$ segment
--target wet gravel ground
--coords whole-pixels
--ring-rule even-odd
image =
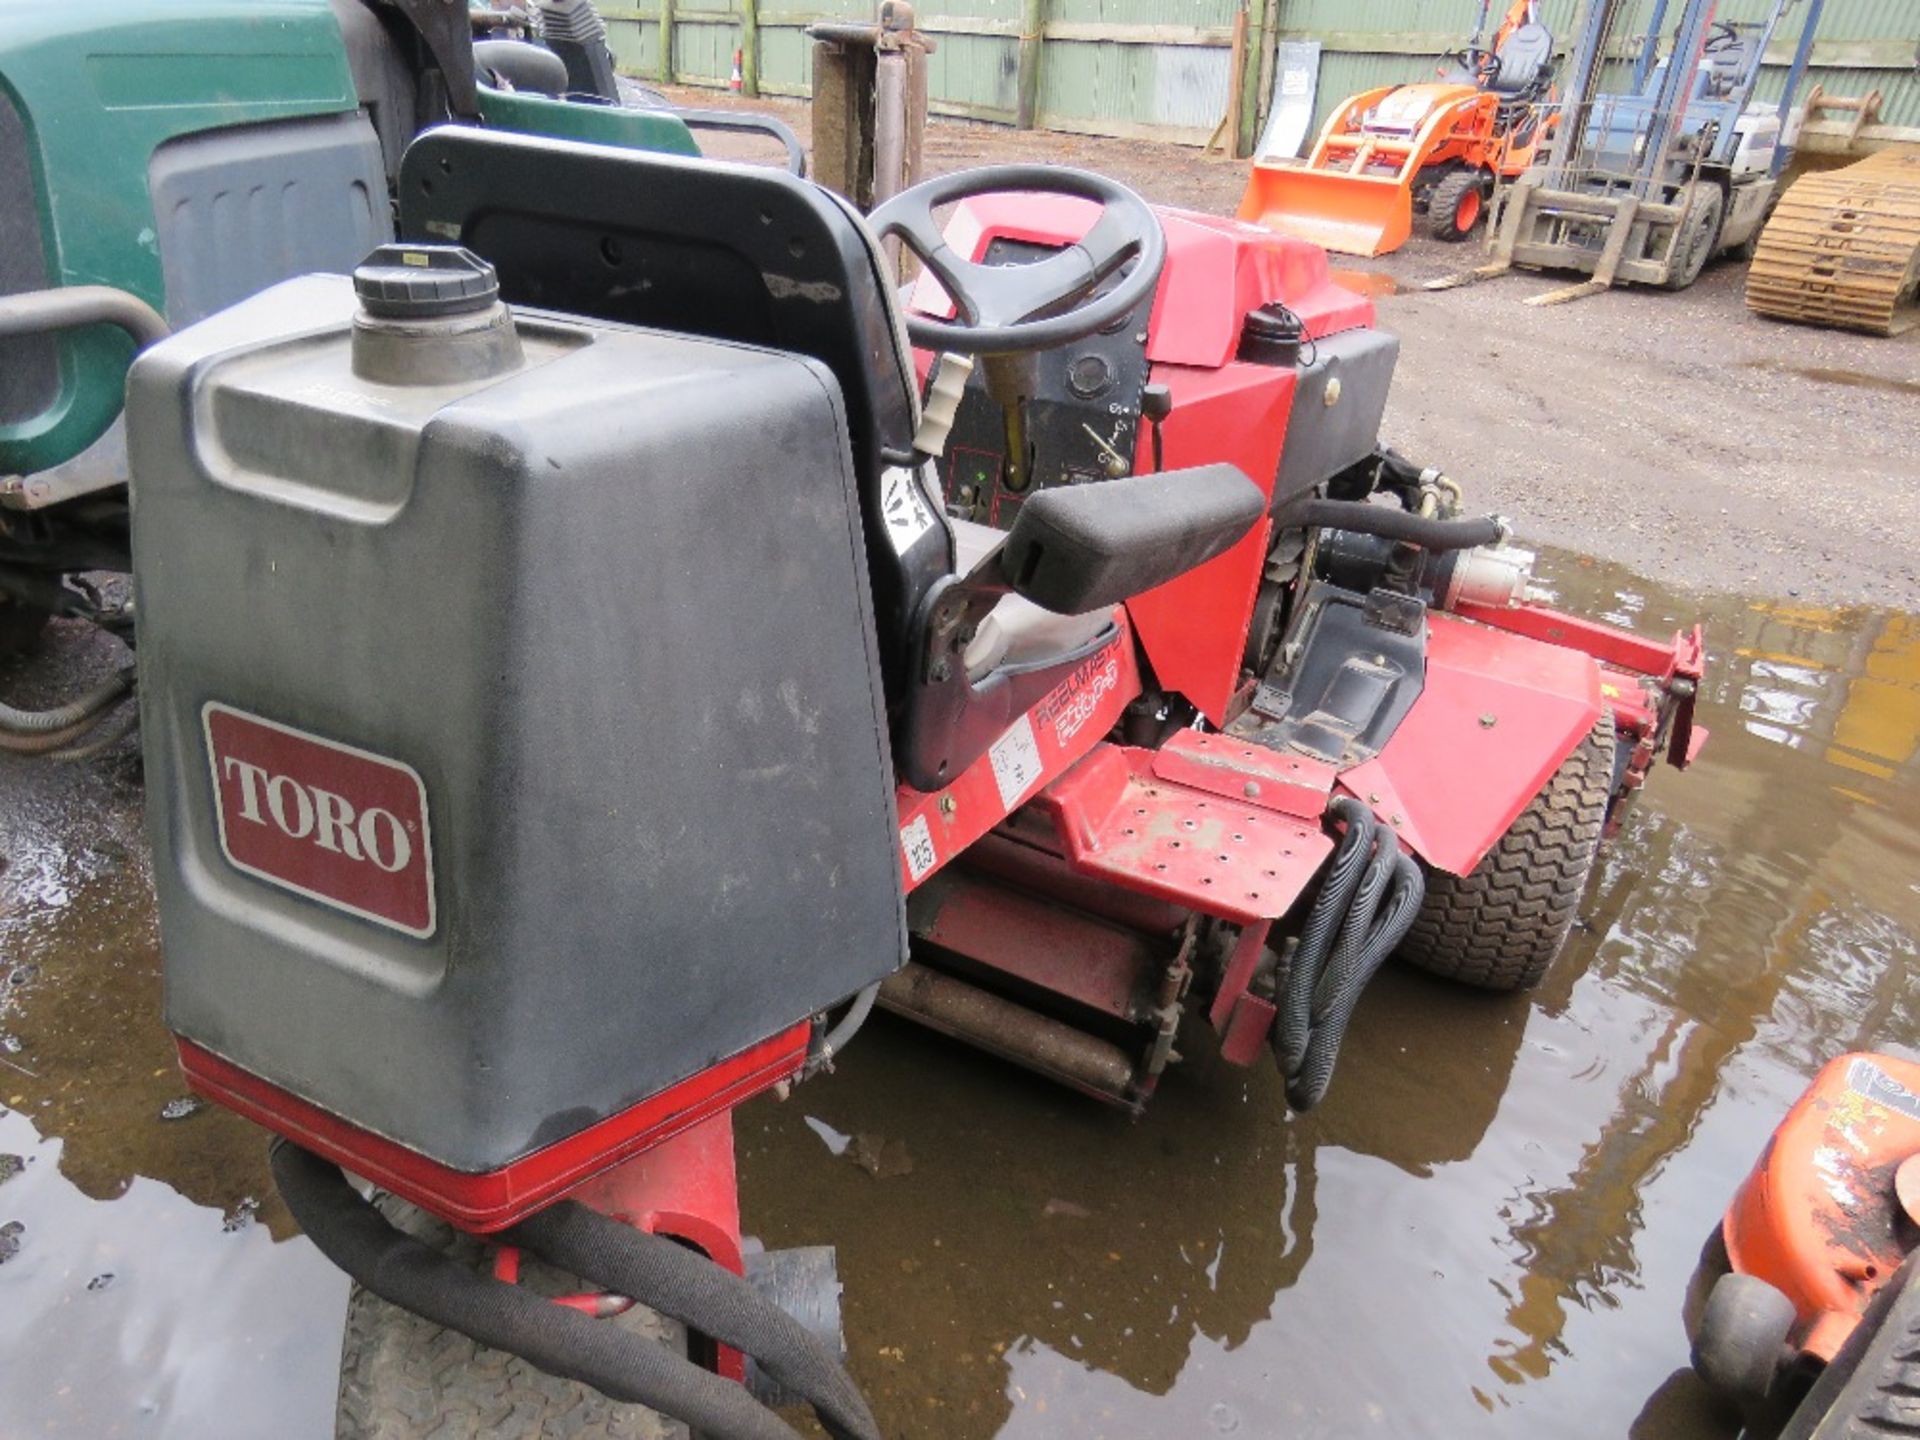
[[[1514,518],[1522,540],[1561,545],[1618,562],[1665,583],[1703,590],[1767,591],[1815,601],[1920,609],[1920,328],[1891,339],[1780,324],[1752,315],[1742,304],[1743,266],[1722,260],[1686,293],[1628,289],[1545,308],[1521,302],[1579,278],[1518,273],[1472,287],[1427,293],[1424,282],[1483,262],[1478,240],[1456,246],[1419,238],[1389,257],[1333,259],[1380,296],[1379,323],[1403,341],[1384,433],[1404,454],[1454,473],[1475,503]],[[1154,202],[1231,215],[1243,190],[1248,166],[1172,145],[1033,132],[937,118],[930,123],[925,161],[930,174],[984,164],[1037,161],[1088,168],[1121,178]],[[807,135],[808,109],[797,101],[742,102],[706,91],[675,89],[681,103],[766,109]]]

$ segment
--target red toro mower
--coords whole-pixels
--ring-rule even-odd
[[[1454,483],[1378,443],[1397,346],[1311,246],[1231,221],[1152,209],[1111,180],[1042,166],[976,170],[908,190],[870,217],[788,173],[452,128],[415,141],[398,184],[402,235],[353,276],[292,280],[164,341],[137,362],[129,392],[145,731],[171,1024],[192,1083],[281,1135],[275,1172],[300,1223],[357,1280],[342,1411],[378,1434],[384,1394],[443,1325],[472,1336],[482,1370],[508,1351],[721,1436],[791,1433],[710,1371],[757,1372],[812,1403],[833,1435],[872,1435],[873,1421],[832,1355],[831,1279],[743,1256],[731,1183],[728,1108],[825,1067],[877,1002],[1129,1109],[1147,1102],[1194,1018],[1238,1064],[1274,1050],[1295,1106],[1319,1100],[1361,990],[1390,954],[1491,989],[1535,982],[1562,944],[1607,821],[1660,757],[1692,759],[1699,631],[1659,644],[1545,608],[1502,521],[1467,516]],[[597,1318],[618,1309],[679,1324],[678,1355]],[[491,1263],[416,1238],[448,1224],[513,1247]],[[917,254],[928,275],[904,313],[881,240]],[[463,1370],[442,1365],[427,1383],[451,1411]],[[563,1278],[516,1286],[523,1249]]]
[[[1780,1125],[1710,1239],[1691,1289],[1688,1318],[1695,1370],[1716,1392],[1749,1416],[1757,1430],[1807,1440],[1913,1434],[1920,1426],[1920,1278],[1912,1257],[1920,1243],[1920,1064],[1877,1054],[1848,1054],[1829,1062]]]

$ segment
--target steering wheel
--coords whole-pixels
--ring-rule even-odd
[[[1446,54],[1443,58],[1453,62],[1475,76],[1477,85],[1484,90],[1496,82],[1501,70],[1501,60],[1496,52],[1478,46],[1468,46]]]
[[[1714,21],[1709,36],[1702,46],[1702,53],[1715,53],[1729,49],[1739,45],[1741,39],[1738,29],[1735,25],[1722,21]]]
[[[1153,292],[1166,258],[1166,240],[1158,216],[1135,192],[1111,179],[1076,169],[1039,165],[1007,165],[977,168],[925,181],[885,201],[867,218],[880,239],[896,238],[932,272],[956,306],[956,320],[944,321],[910,313],[905,320],[910,340],[923,348],[967,354],[1000,354],[1049,349],[1094,333],[1126,316]],[[988,265],[965,258],[949,247],[933,212],[937,206],[1006,191],[1058,195],[1097,201],[1102,210],[1083,238],[1044,259],[1026,264]],[[1112,290],[1096,297],[1091,292],[1130,260],[1134,266]]]

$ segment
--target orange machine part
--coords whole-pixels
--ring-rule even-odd
[[[1787,1115],[1725,1215],[1722,1231],[1733,1270],[1769,1281],[1792,1300],[1800,1317],[1793,1338],[1801,1351],[1824,1363],[1831,1360],[1881,1287],[1901,1265],[1913,1237],[1913,1223],[1904,1216],[1894,1180],[1903,1162],[1920,1153],[1920,1065],[1879,1054],[1846,1054],[1830,1062]]]

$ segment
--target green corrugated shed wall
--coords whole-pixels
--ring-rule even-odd
[[[918,23],[939,45],[928,66],[935,111],[1009,123],[1016,116],[1020,37],[1032,14],[1040,16],[1036,123],[1059,130],[1204,141],[1227,111],[1233,28],[1239,0],[921,0]],[[1315,126],[1340,99],[1361,89],[1431,77],[1439,54],[1466,41],[1478,16],[1479,0],[1246,0],[1252,11],[1250,51],[1265,60],[1259,90],[1264,109],[1274,40],[1315,38],[1322,46]],[[726,85],[745,35],[749,6],[756,21],[758,88],[769,94],[806,95],[810,85],[810,49],[803,26],[817,18],[862,19],[875,13],[871,0],[667,0],[638,7],[604,7],[618,62],[634,74],[661,77],[659,42],[663,9],[672,12],[672,78],[691,84]],[[1920,126],[1920,0],[1827,0],[1808,80],[1839,96],[1881,91],[1883,124]],[[1784,22],[1759,86],[1761,99],[1777,97],[1808,3],[1799,0]],[[1541,0],[1540,15],[1564,45],[1568,44],[1578,0]],[[1720,0],[1721,19],[1764,19],[1770,0]],[[1643,25],[1654,0],[1641,0],[1620,30]]]

